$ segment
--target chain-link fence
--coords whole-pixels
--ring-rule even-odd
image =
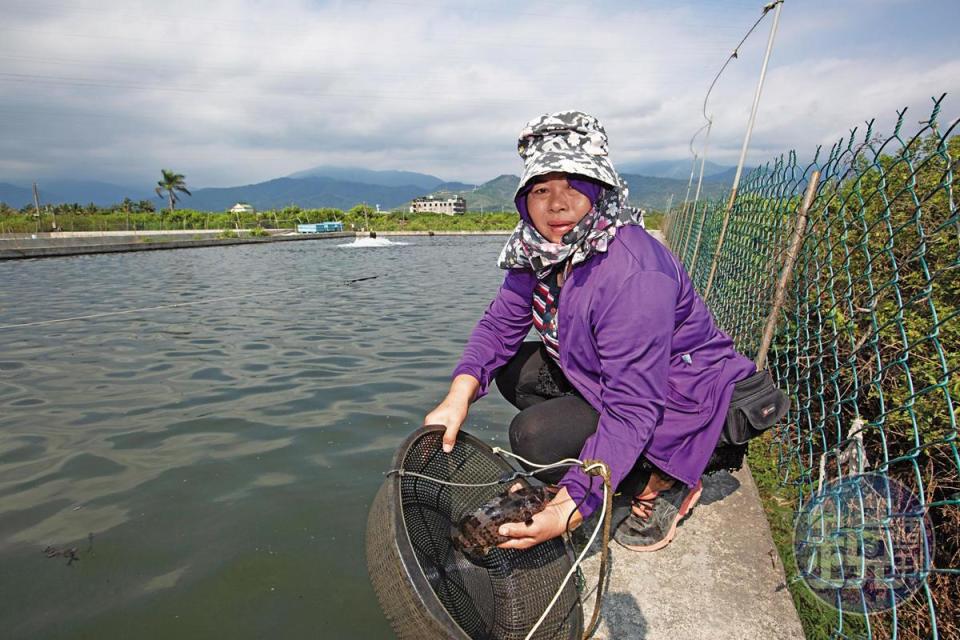
[[[753,171],[744,181],[729,212],[726,199],[678,207],[668,219],[667,237],[722,326],[745,354],[756,358],[764,350],[774,377],[791,398],[791,410],[772,438],[771,452],[782,484],[793,489],[797,519],[795,575],[832,606],[832,637],[907,638],[960,638],[960,459],[957,443],[960,397],[960,219],[958,215],[960,136],[953,136],[959,122],[941,119],[942,96],[919,126],[901,111],[891,134],[879,135],[872,122],[803,163],[793,152]],[[788,248],[795,233],[799,247],[780,310],[775,310],[775,291],[786,267],[794,262]],[[768,353],[761,346],[766,320],[772,315],[776,323]],[[875,482],[863,484],[864,476],[881,479],[879,494]],[[890,486],[899,487],[901,499],[892,496]],[[813,202],[802,206],[808,188]]]

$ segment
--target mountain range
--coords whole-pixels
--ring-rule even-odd
[[[468,210],[512,210],[514,192],[519,180],[518,176],[505,174],[479,185],[445,181],[433,175],[406,171],[376,171],[367,169],[321,166],[262,182],[240,186],[191,189],[193,196],[183,196],[180,206],[197,210],[222,211],[239,202],[245,202],[261,210],[274,209],[294,205],[304,208],[330,207],[346,210],[362,202],[385,210],[407,206],[413,198],[426,195],[460,194],[467,200]],[[672,193],[674,203],[683,201],[689,178],[689,161],[665,162],[623,165],[622,174],[629,187],[631,204],[654,210],[664,210]],[[39,185],[41,203],[92,203],[102,207],[117,204],[125,198],[154,201],[159,208],[165,203],[151,190],[102,182],[69,180],[49,180]],[[706,172],[714,172],[704,178],[703,195],[714,198],[730,186],[734,168],[708,163]],[[0,201],[18,208],[33,202],[32,187],[0,182]],[[685,164],[686,176],[677,177]],[[650,173],[633,173],[638,168]]]
[[[699,160],[694,166],[691,159],[675,160],[639,161],[624,163],[618,163],[616,167],[621,173],[625,173],[653,177],[678,179],[686,182],[690,179],[691,168],[695,169],[698,175],[700,168]],[[707,161],[704,168],[705,180],[730,169],[730,167]]]

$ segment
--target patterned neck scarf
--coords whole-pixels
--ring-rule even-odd
[[[559,364],[560,360],[558,332],[558,310],[560,294],[563,284],[571,269],[571,263],[567,261],[553,267],[545,277],[539,280],[533,292],[532,307],[532,314],[534,327],[540,335],[546,351],[551,358]]]
[[[521,220],[501,252],[497,265],[504,269],[532,269],[541,281],[548,276],[554,266],[569,259],[571,266],[584,261],[596,253],[605,252],[610,241],[615,235],[618,228],[627,224],[643,225],[642,211],[626,205],[626,187],[621,178],[619,187],[614,189],[603,187],[594,200],[592,208],[562,239],[562,243],[552,243],[536,230],[526,213],[525,199],[528,188],[524,188],[517,196],[517,204],[521,214]],[[570,177],[571,186],[588,195],[581,186],[585,181]]]

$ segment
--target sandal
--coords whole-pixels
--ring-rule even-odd
[[[687,517],[700,498],[702,491],[702,482],[698,481],[692,489],[680,482],[675,482],[673,486],[657,493],[653,501],[653,507],[646,517],[640,516],[632,512],[617,528],[613,538],[625,548],[640,552],[649,552],[659,550],[671,542],[675,535],[678,524]],[[649,501],[649,493],[634,499],[633,506],[645,506]]]

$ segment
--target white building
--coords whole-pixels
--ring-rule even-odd
[[[448,197],[440,197],[432,196],[417,197],[413,200],[409,209],[410,213],[440,213],[449,215],[466,214],[466,202],[464,198],[459,195]]]
[[[253,206],[246,203],[237,203],[229,209],[229,213],[240,214],[250,214],[255,213],[255,209]]]

